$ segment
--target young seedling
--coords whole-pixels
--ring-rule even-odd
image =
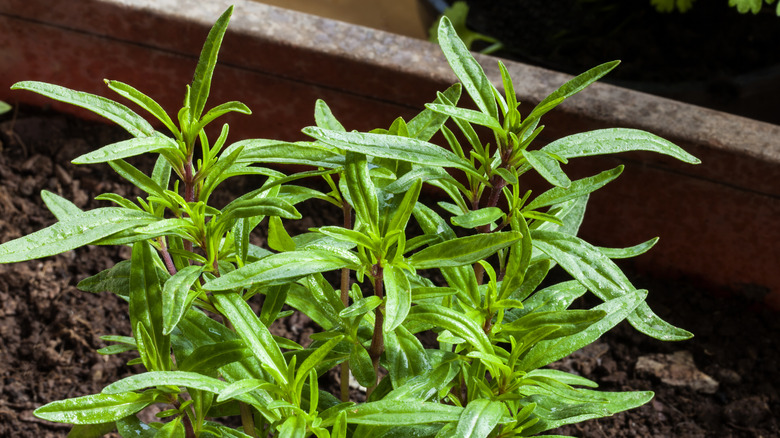
[[[617,62],[603,64],[567,82],[522,117],[508,70],[500,63],[504,94],[491,83],[445,17],[439,25],[438,41],[459,82],[441,93],[416,118],[369,132],[347,132],[322,100],[315,107],[316,125],[302,130],[314,140],[294,143],[252,138],[229,144],[227,124],[215,140],[203,128],[227,112],[251,113],[245,105],[232,101],[205,111],[217,55],[233,8],[219,18],[208,36],[181,108],[172,118],[153,100],[127,84],[106,80],[108,87],[147,111],[171,134],[163,134],[126,106],[102,97],[33,81],[12,86],[90,109],[124,127],[133,137],[75,158],[77,164],[106,163],[145,194],[134,201],[109,192],[96,197],[113,205],[85,211],[51,192],[41,193],[57,224],[0,246],[0,262],[8,263],[50,256],[88,245],[130,245],[132,257],[78,284],[89,292],[110,291],[127,301],[132,333],[103,336],[111,344],[100,353],[136,352],[131,362],[144,371],[107,385],[101,393],[48,403],[34,412],[41,419],[74,424],[73,436],[96,436],[115,429],[124,437],[465,437],[528,437],[563,425],[609,415],[644,404],[653,396],[647,391],[603,392],[590,379],[543,367],[591,343],[624,319],[653,338],[683,340],[692,335],[663,321],[645,304],[646,291],[636,289],[611,259],[635,256],[651,249],[657,238],[626,249],[597,248],[576,236],[590,194],[619,176],[624,166],[572,181],[562,166],[574,158],[634,150],[655,151],[693,164],[699,161],[671,143],[645,131],[609,129],[577,134],[537,147],[541,116],[615,67]],[[328,201],[343,211],[344,220],[290,235],[284,222],[301,218],[296,204]],[[303,312],[321,328],[307,348],[270,332],[270,325],[294,312]],[[227,179],[243,175],[265,176],[263,185],[218,209],[208,202],[215,189]],[[341,398],[319,386],[320,377],[340,364],[342,372]],[[535,195],[522,182],[528,172],[536,172],[551,184],[551,189]],[[124,160],[144,153],[158,156],[150,175]],[[350,374],[368,390],[365,402],[350,399],[346,383]],[[571,274],[570,281],[539,286],[554,264]],[[604,302],[590,309],[570,309],[571,303],[589,291]],[[158,422],[144,423],[135,415],[151,405],[165,405]],[[435,205],[421,197],[424,184],[439,188],[449,199]],[[311,169],[289,175],[265,165],[293,164]],[[267,248],[250,244],[249,235],[260,227],[267,236]],[[323,192],[294,184],[302,178],[322,178]],[[239,416],[242,425],[235,429],[213,419]],[[326,280],[328,271],[342,274],[338,290]],[[477,110],[457,105],[464,89]],[[422,344],[420,334],[433,331],[437,341]],[[263,294],[259,315],[248,303]],[[429,142],[440,131],[448,147]]]

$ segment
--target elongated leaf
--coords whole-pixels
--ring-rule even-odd
[[[464,339],[472,345],[477,350],[489,354],[493,354],[493,348],[485,333],[478,324],[463,313],[438,305],[425,303],[413,306],[410,310],[406,318],[433,324],[437,327],[448,330],[458,336]]]
[[[163,313],[162,317],[163,321],[163,334],[167,335],[171,332],[187,310],[187,300],[191,287],[199,277],[203,270],[203,266],[198,266],[192,265],[180,270],[176,274],[166,281],[163,290],[162,299]]]
[[[399,425],[411,425],[435,423],[456,421],[464,408],[438,403],[397,400],[383,400],[361,404],[347,411],[347,422],[354,424],[386,426]]]
[[[451,222],[455,225],[465,228],[475,228],[480,226],[489,224],[494,222],[503,216],[503,212],[500,208],[494,207],[489,207],[471,211],[459,216],[455,216],[451,218]]]
[[[426,108],[439,113],[474,124],[486,127],[498,132],[504,130],[499,121],[495,118],[485,114],[485,113],[449,105],[435,104],[426,104]]]
[[[368,169],[368,163],[365,155],[359,153],[347,152],[346,157],[346,164],[344,170],[344,177],[351,201],[355,210],[357,218],[369,227],[369,230],[375,234],[379,234],[379,222],[378,203],[375,186],[371,180]]]
[[[273,140],[254,139],[235,142],[223,154],[231,152],[233,148],[243,147],[239,162],[249,163],[266,163],[295,164],[327,168],[337,168],[344,165],[344,155],[334,151],[331,147],[315,143],[292,143]]]
[[[102,390],[102,394],[108,395],[126,393],[130,391],[135,391],[147,388],[161,386],[180,386],[189,388],[193,388],[217,394],[224,389],[227,385],[224,381],[198,373],[185,371],[151,371],[126,377],[110,384]]]
[[[396,231],[402,233],[404,233],[409,220],[412,214],[420,194],[422,185],[422,181],[417,179],[406,192],[397,206],[393,205],[390,209],[392,211],[390,219],[384,231],[385,235]]]
[[[70,201],[58,195],[46,190],[41,190],[41,197],[47,207],[58,220],[62,221],[73,215],[77,215],[82,213],[81,209]]]
[[[453,437],[462,438],[486,438],[507,414],[505,406],[501,402],[484,399],[479,399],[471,402],[464,409],[459,418],[455,432]]]
[[[397,388],[405,384],[410,379],[425,374],[432,368],[424,347],[418,339],[401,324],[392,332],[385,332],[385,356],[386,360],[383,364],[388,371],[388,374],[392,381],[393,387]]]
[[[227,290],[247,286],[254,283],[267,283],[271,284],[293,280],[315,273],[340,269],[344,267],[357,267],[354,261],[346,260],[337,256],[332,252],[311,249],[306,251],[293,251],[271,255],[260,260],[230,272],[205,284],[203,288],[210,291]]]
[[[113,394],[97,394],[57,401],[45,405],[35,410],[33,415],[46,420],[56,422],[76,424],[97,424],[115,421],[140,411],[153,402],[152,398],[147,395],[133,392],[125,392]]]
[[[243,103],[236,101],[231,101],[219,105],[209,110],[198,123],[198,127],[202,128],[217,118],[230,112],[236,112],[249,115],[253,112]]]
[[[239,295],[233,292],[215,293],[211,296],[219,311],[228,318],[233,325],[236,331],[247,344],[257,359],[280,384],[284,385],[288,383],[287,363],[282,355],[281,351],[268,330],[249,306]]]
[[[162,199],[169,199],[169,197],[161,187],[151,178],[133,166],[123,160],[110,161],[109,164],[117,173],[137,187],[151,195],[157,196]]]
[[[522,238],[521,233],[515,231],[468,236],[445,241],[428,247],[416,253],[409,259],[409,263],[418,269],[425,269],[441,267],[451,267],[467,265],[484,259],[501,249],[505,248]]]
[[[346,131],[343,126],[336,118],[326,103],[323,100],[319,99],[315,102],[315,122],[318,127],[331,130],[344,132]]]
[[[559,162],[543,150],[535,150],[533,151],[523,150],[522,155],[527,161],[542,177],[555,186],[565,188],[569,188],[571,182],[567,175],[562,170]]]
[[[361,345],[357,343],[351,344],[349,359],[349,366],[352,373],[359,384],[365,387],[372,387],[376,382],[376,376],[370,356],[367,350]]]
[[[415,138],[419,140],[428,141],[439,131],[446,121],[448,117],[426,109],[412,119],[407,124],[408,133],[410,137]],[[442,97],[437,97],[434,103],[444,103],[444,99],[453,104],[457,103],[461,94],[461,85],[457,83],[449,87],[448,89],[441,93]]]
[[[384,270],[384,276],[383,276],[387,300],[385,308],[385,318],[383,324],[383,331],[386,333],[392,331],[402,323],[406,317],[411,307],[411,287],[408,279],[404,273],[400,268],[393,266],[386,266]]]
[[[537,209],[564,202],[590,193],[602,187],[616,178],[622,173],[624,166],[620,165],[613,169],[599,173],[598,175],[573,181],[570,186],[566,188],[560,187],[555,187],[543,193],[535,198],[523,208],[523,212]]]
[[[239,361],[251,354],[242,340],[238,339],[230,341],[225,341],[218,343],[205,344],[198,347],[181,362],[178,367],[180,371],[192,371],[204,374],[211,374],[223,366],[233,362]]]
[[[278,438],[305,438],[307,431],[307,423],[306,418],[303,413],[296,412],[296,414],[288,418],[282,425],[279,430]]]
[[[478,176],[478,173],[470,162],[460,158],[450,151],[430,143],[410,138],[378,134],[351,132],[347,133],[322,129],[314,127],[306,127],[303,132],[327,144],[346,150],[371,156],[397,160],[432,166],[453,167]]]
[[[0,263],[10,263],[41,258],[65,252],[94,242],[105,237],[127,229],[148,224],[158,220],[154,215],[144,212],[116,207],[107,207],[86,211],[69,217],[46,228],[0,245]]]
[[[317,366],[323,362],[330,351],[344,338],[340,335],[330,339],[315,350],[302,362],[296,371],[295,383],[297,387],[302,387],[304,382],[308,378],[310,371],[315,370]]]
[[[616,259],[631,258],[643,254],[648,251],[658,242],[659,238],[656,237],[640,244],[625,248],[611,248],[597,247],[600,252],[612,259]]]
[[[498,112],[494,95],[494,87],[480,66],[460,39],[450,21],[447,17],[442,17],[438,30],[438,36],[439,44],[452,69],[480,110],[487,115],[497,119]]]
[[[648,292],[641,290],[633,290],[617,298],[606,301],[591,310],[596,311],[602,311],[607,315],[583,331],[571,335],[539,342],[520,360],[517,369],[531,371],[558,360],[587,345],[592,343],[609,330],[632,314],[639,305],[644,302]]]
[[[690,164],[699,164],[700,160],[686,152],[678,146],[656,135],[640,130],[624,128],[610,128],[576,134],[554,141],[541,149],[565,158],[569,158],[617,153],[631,151],[650,151],[670,156]]]
[[[238,380],[228,385],[219,395],[216,402],[223,402],[232,399],[239,395],[255,390],[264,385],[269,384],[269,382],[259,379],[241,379],[243,380]]]
[[[87,425],[75,425],[68,433],[67,438],[101,438],[110,433],[116,430],[116,422],[110,422],[108,423],[103,423]]]
[[[230,6],[217,20],[209,33],[202,49],[192,82],[189,98],[189,120],[194,123],[200,118],[205,106],[209,93],[214,69],[216,64],[218,53],[234,7]]]
[[[80,156],[71,161],[75,164],[88,164],[101,163],[140,155],[151,152],[157,152],[163,150],[177,150],[177,145],[170,138],[160,135],[152,135],[154,136],[135,138],[108,145],[96,150]]]
[[[133,245],[131,257],[131,269],[129,283],[130,287],[129,306],[130,322],[134,329],[140,324],[148,335],[152,344],[144,346],[151,356],[161,359],[156,363],[144,363],[150,371],[161,371],[168,370],[170,366],[170,341],[169,336],[163,334],[162,297],[162,282],[155,260],[157,256],[148,242],[138,242]],[[143,352],[141,334],[134,330],[133,334],[139,346],[139,351]]]
[[[19,89],[31,91],[61,102],[67,103],[84,108],[106,118],[119,125],[135,137],[143,137],[152,135],[154,131],[153,127],[143,118],[125,106],[106,98],[92,94],[72,90],[61,86],[35,81],[23,81],[13,85],[10,89]]]
[[[348,307],[339,312],[339,316],[343,318],[351,318],[357,316],[363,315],[373,310],[382,303],[382,299],[373,295],[371,296],[359,299]]]
[[[165,125],[177,138],[180,135],[179,130],[172,120],[160,105],[151,98],[128,84],[113,80],[105,80],[108,87],[122,96],[130,100],[139,105]]]
[[[540,102],[526,119],[526,121],[535,122],[544,114],[548,112],[567,98],[579,92],[608,73],[618,65],[621,61],[610,61],[592,68],[568,81]]]
[[[606,256],[593,246],[574,236],[552,231],[537,231],[532,232],[534,246],[547,254],[557,262],[571,275],[603,300],[609,300],[620,296],[635,289],[619,268]],[[664,321],[653,312],[646,303],[642,303],[627,320],[638,330],[652,337],[663,340],[685,340],[693,336],[690,332],[676,327]]]

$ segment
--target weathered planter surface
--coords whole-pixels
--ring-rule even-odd
[[[100,80],[110,78],[127,82],[159,100],[167,110],[178,108],[191,77],[204,37],[218,15],[231,3],[236,7],[215,74],[211,104],[240,99],[254,111],[254,115],[229,118],[232,138],[259,137],[302,139],[301,128],[312,124],[315,99],[324,99],[347,128],[362,130],[388,126],[396,116],[410,117],[455,79],[435,44],[248,1],[142,0],[88,0],[54,3],[44,0],[4,0],[0,8],[0,100],[50,106],[49,100],[24,92],[12,92],[7,88],[18,80],[42,80],[115,98]],[[537,145],[582,130],[613,127],[632,127],[648,130],[675,142],[703,160],[703,165],[691,166],[648,153],[635,153],[606,158],[580,159],[571,164],[573,176],[587,176],[623,162],[628,167],[621,178],[595,194],[581,234],[592,243],[613,246],[632,245],[658,235],[662,239],[653,251],[637,259],[638,266],[665,275],[684,273],[723,287],[763,294],[765,302],[780,309],[780,127],[602,84],[595,84],[545,117],[546,128]],[[506,63],[512,75],[519,82],[516,92],[527,110],[569,78],[565,75],[513,62]],[[479,57],[489,75],[500,83],[495,58]],[[73,112],[69,106],[54,104],[57,109]]]

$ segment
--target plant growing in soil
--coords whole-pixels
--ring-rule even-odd
[[[670,142],[648,133],[629,129],[606,129],[574,135],[534,148],[543,115],[614,68],[618,62],[603,64],[567,82],[522,118],[509,73],[499,62],[505,95],[490,82],[445,17],[437,35],[443,51],[460,82],[441,93],[416,118],[369,132],[347,132],[321,100],[315,106],[316,125],[303,130],[313,141],[294,143],[256,138],[227,144],[227,124],[215,140],[203,128],[227,112],[251,113],[239,102],[224,103],[204,112],[219,49],[233,8],[218,18],[206,41],[182,107],[173,118],[151,99],[126,83],[105,81],[110,88],[152,114],[171,134],[163,134],[126,106],[105,98],[34,81],[13,85],[89,109],[123,126],[134,137],[80,156],[73,163],[107,163],[146,195],[133,200],[108,192],[97,197],[115,205],[86,211],[50,192],[41,193],[58,223],[0,246],[0,262],[8,263],[50,256],[86,245],[130,245],[132,257],[78,284],[86,292],[110,291],[127,301],[132,333],[104,336],[111,344],[100,353],[137,352],[131,361],[144,371],[110,384],[101,393],[48,403],[34,412],[41,419],[74,424],[73,436],[96,436],[115,429],[123,436],[338,437],[503,437],[536,435],[562,425],[610,415],[648,402],[651,392],[602,392],[588,379],[544,367],[593,341],[625,318],[641,332],[663,340],[685,340],[692,335],[661,320],[645,303],[646,291],[636,289],[612,260],[647,252],[657,239],[624,249],[598,248],[576,237],[589,194],[620,176],[623,166],[572,182],[561,165],[576,157],[636,150],[655,151],[693,164],[699,161]],[[302,218],[295,206],[304,202],[329,202],[343,211],[343,221],[291,235],[284,222]],[[270,325],[294,312],[303,312],[321,327],[306,346],[271,334]],[[219,209],[208,203],[215,189],[227,179],[243,175],[266,176],[264,184]],[[540,174],[553,187],[535,196],[521,182],[528,171]],[[341,365],[341,391],[320,388],[320,376]],[[424,184],[437,187],[449,200],[430,206],[419,199]],[[548,271],[557,264],[573,276],[571,281],[540,286]],[[125,160],[143,154],[157,154],[155,166],[148,175]],[[573,301],[589,291],[604,301],[592,309],[569,309]],[[135,414],[152,405],[163,405],[159,422],[143,423]],[[366,401],[349,398],[349,373],[366,389]],[[307,166],[312,169],[288,174],[263,166],[282,163]],[[305,178],[322,178],[324,191],[295,184]],[[265,248],[251,243],[250,234],[260,228],[268,238]],[[457,105],[464,88],[478,109]],[[233,416],[241,419],[238,428],[213,419]],[[428,142],[439,131],[448,147]],[[341,279],[334,287],[330,273]]]

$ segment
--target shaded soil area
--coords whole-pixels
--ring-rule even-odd
[[[650,305],[664,318],[697,334],[693,340],[675,344],[653,341],[623,324],[592,345],[554,366],[592,378],[607,390],[655,390],[656,398],[644,407],[608,418],[567,427],[555,432],[582,437],[780,437],[780,382],[776,374],[780,366],[780,350],[776,336],[780,331],[780,319],[748,300],[699,288],[695,283],[681,279],[656,279],[638,274],[633,277],[637,287],[650,289]],[[127,356],[101,356],[94,351],[105,345],[98,336],[130,333],[125,303],[110,294],[93,295],[76,289],[77,282],[130,255],[126,249],[89,246],[80,250],[32,262],[0,266],[0,437],[65,437],[69,428],[33,418],[34,408],[54,400],[95,393],[114,380],[140,370],[126,366]],[[43,189],[62,195],[85,209],[99,206],[89,198],[104,192],[132,195],[107,166],[70,166],[69,161],[80,154],[125,137],[117,128],[39,111],[13,119],[10,115],[0,116],[0,242],[35,231],[55,221],[39,198]],[[295,315],[274,326],[278,334],[303,340],[317,328],[302,315]],[[303,227],[314,225],[320,218],[321,205],[313,205],[309,213],[313,219]]]
[[[780,52],[775,48],[780,35],[780,18],[775,15],[775,6],[765,6],[759,15],[741,14],[725,0],[696,1],[688,12],[658,13],[648,0],[562,0],[553,2],[542,0],[494,0],[490,1],[465,0],[469,6],[468,27],[504,42],[505,48],[495,55],[575,75],[606,61],[621,60],[621,64],[603,80],[628,87],[774,123],[780,123],[776,104],[763,102],[761,96],[779,94]]]

